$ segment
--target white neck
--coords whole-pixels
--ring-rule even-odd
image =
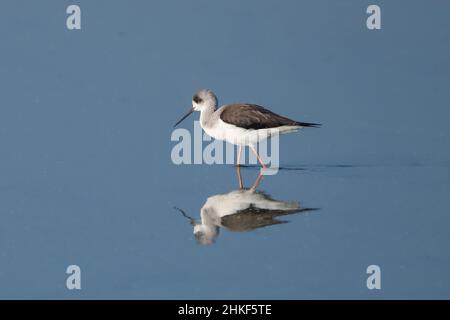
[[[210,119],[215,110],[215,106],[211,105],[202,109],[200,116],[200,122],[202,127],[203,127],[207,126],[208,122]]]

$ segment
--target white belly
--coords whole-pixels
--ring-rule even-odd
[[[246,145],[255,144],[260,141],[262,137],[258,137],[258,130],[251,130],[238,127],[231,125],[219,120],[215,126],[211,127],[204,127],[205,132],[212,137],[218,140],[226,141],[226,142],[237,145]]]
[[[243,145],[241,146],[255,145],[259,142],[263,141],[270,137],[271,135],[295,131],[299,129],[298,127],[293,127],[287,126],[275,128],[265,129],[246,129],[242,128],[226,123],[221,120],[219,120],[214,126],[210,127],[204,127],[202,124],[202,127],[208,135],[218,140],[222,140],[235,145]]]

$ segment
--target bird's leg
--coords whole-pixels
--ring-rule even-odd
[[[256,190],[256,189],[260,182],[263,176],[264,175],[260,172],[258,175],[258,176],[255,181],[255,182],[251,188],[252,190]]]
[[[240,162],[242,151],[242,145],[239,145],[238,151],[237,162],[237,166],[240,166]]]
[[[256,150],[254,146],[250,145],[249,146],[250,148],[256,156],[258,160],[258,161],[261,165],[264,170],[267,168],[265,164],[263,162]]]
[[[242,189],[244,188],[241,174],[240,167],[240,162],[242,151],[242,145],[239,145],[237,159],[236,170],[237,168],[237,174],[239,182],[239,188]]]
[[[240,167],[239,165],[236,166],[237,172],[237,174],[239,182],[239,188],[242,189],[244,188],[241,174]]]

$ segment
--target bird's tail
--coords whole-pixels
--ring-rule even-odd
[[[321,124],[314,123],[302,122],[296,122],[296,125],[304,127],[310,127],[317,128],[321,127]]]

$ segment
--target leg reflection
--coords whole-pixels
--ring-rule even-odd
[[[239,183],[239,188],[241,189],[245,188],[244,187],[243,181],[241,173],[241,169],[240,165],[237,165],[236,168],[237,175]],[[250,188],[255,191],[261,181],[263,176],[264,175],[260,172],[257,177],[252,187]]]
[[[256,189],[258,186],[261,180],[262,180],[263,174],[260,172],[257,177],[252,187],[251,188],[252,190],[256,190]]]

